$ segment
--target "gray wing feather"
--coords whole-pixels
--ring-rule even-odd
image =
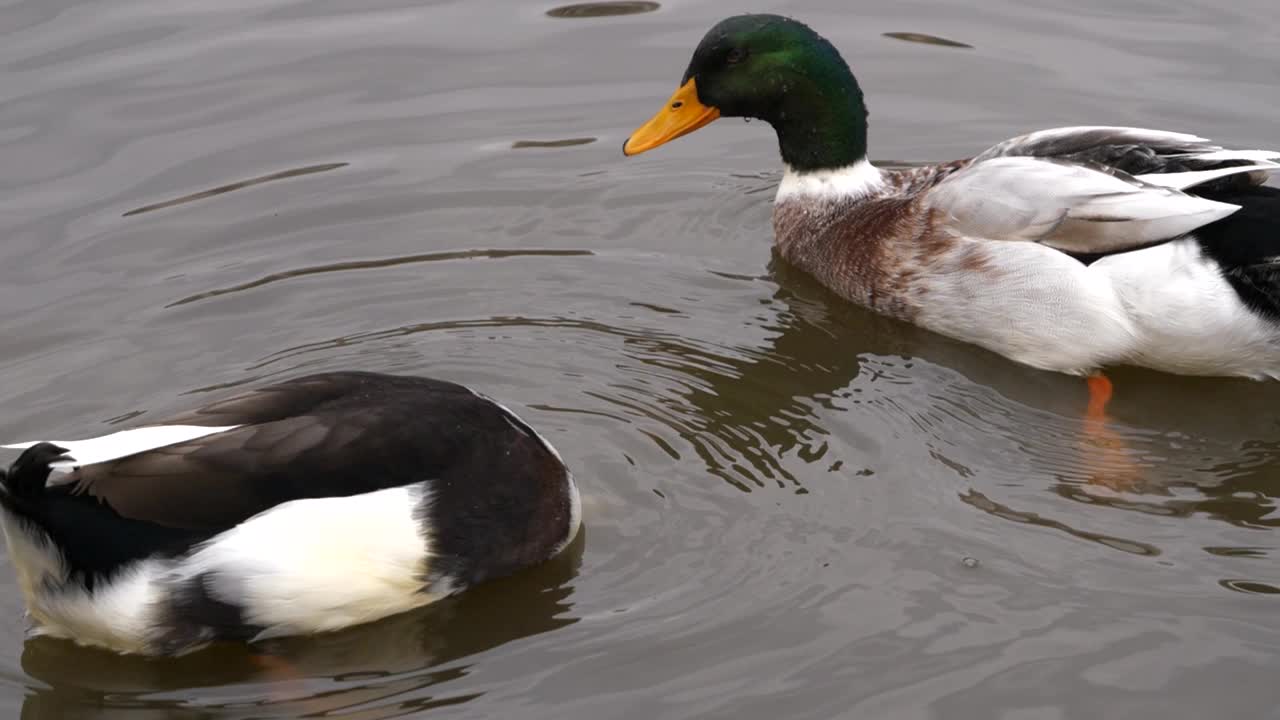
[[[988,149],[974,158],[974,163],[998,157],[1036,157],[1099,165],[1133,175],[1194,172],[1245,165],[1257,165],[1262,171],[1245,174],[1230,173],[1222,182],[1260,184],[1266,181],[1269,169],[1280,168],[1280,151],[1226,149],[1204,138],[1187,134],[1143,128],[1104,126],[1076,126],[1043,130],[1006,140]]]
[[[940,182],[927,196],[930,206],[946,213],[948,230],[972,238],[1039,242],[1071,253],[1110,253],[1160,242],[1183,234],[1235,212],[1238,206],[1216,202],[1144,182],[1123,173],[1073,163],[1030,157],[994,157],[974,164]]]

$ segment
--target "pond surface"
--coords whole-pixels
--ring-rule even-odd
[[[772,258],[769,210],[780,163],[767,125],[727,121],[639,158],[623,160],[621,143],[673,90],[700,35],[729,11],[776,10],[810,22],[844,51],[868,95],[873,160],[901,164],[963,157],[1027,129],[1070,124],[1125,124],[1191,131],[1246,149],[1280,144],[1280,14],[1273,0],[1048,2],[913,0],[897,2],[675,0],[598,9],[505,0],[0,1],[0,404],[0,439],[96,435],[213,400],[244,385],[338,368],[428,374],[472,384],[512,405],[561,448],[586,493],[586,530],[566,556],[544,567],[377,625],[276,646],[300,677],[284,681],[253,663],[245,647],[219,647],[172,662],[123,658],[47,639],[30,640],[10,568],[0,568],[0,716],[31,718],[581,718],[1280,718],[1280,385],[1115,372],[1114,447],[1097,447],[1081,432],[1086,386],[851,308]]]

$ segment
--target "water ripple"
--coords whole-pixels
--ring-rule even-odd
[[[348,162],[315,165],[276,172],[250,179],[239,181],[174,199],[144,206],[122,213],[124,218],[200,200],[270,182],[334,170],[346,167]]]

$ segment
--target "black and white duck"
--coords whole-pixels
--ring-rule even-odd
[[[262,387],[153,424],[86,440],[31,442],[6,446],[24,451],[0,478],[0,514],[10,554],[36,632],[123,652],[158,655],[182,654],[220,640],[242,641],[328,631],[364,623],[422,606],[488,579],[509,575],[555,556],[571,542],[581,523],[581,502],[575,482],[555,449],[509,409],[462,385],[433,379],[359,372],[333,372]]]

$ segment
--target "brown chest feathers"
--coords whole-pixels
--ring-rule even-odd
[[[783,259],[814,276],[819,282],[846,299],[887,315],[912,322],[918,313],[927,291],[921,275],[965,269],[953,266],[981,260],[956,246],[956,240],[924,200],[923,192],[955,168],[934,166],[885,174],[885,186],[875,197],[827,198],[794,195],[775,204],[773,215],[775,242]]]

